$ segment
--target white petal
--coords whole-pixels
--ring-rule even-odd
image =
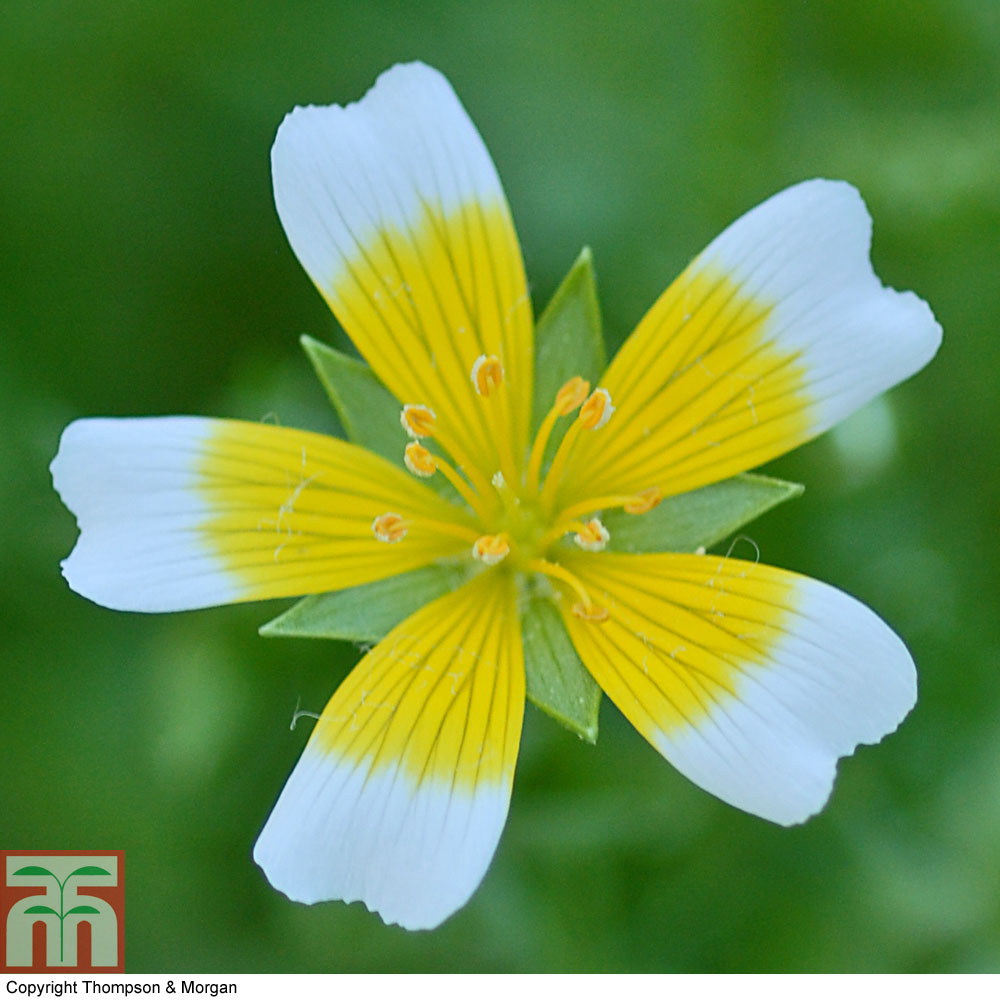
[[[388,923],[414,930],[434,928],[466,903],[486,873],[503,829],[509,804],[509,788],[483,785],[471,793],[453,790],[448,783],[417,783],[397,765],[369,775],[368,768],[307,748],[287,782],[254,849],[254,860],[263,868],[272,884],[293,900],[308,904],[330,899],[361,900]]]
[[[58,453],[51,465],[54,484],[66,506],[75,513],[81,533],[74,550],[62,564],[63,575],[73,590],[106,607],[134,611],[170,611],[228,603],[238,599],[240,584],[198,534],[196,528],[213,514],[207,498],[199,489],[198,455],[211,435],[213,422],[202,418],[172,417],[152,419],[87,419],[74,422],[63,432]]]
[[[814,398],[814,434],[826,429],[874,397],[914,374],[930,361],[940,345],[942,332],[927,303],[914,294],[884,287],[875,274],[870,259],[873,223],[859,192],[847,182],[814,179],[779,192],[732,224],[698,257],[698,264],[731,276],[746,294],[777,303],[767,322],[767,336],[788,353],[800,354]]]
[[[813,179],[775,195],[732,224],[703,251],[657,301],[617,355],[604,378],[618,408],[605,432],[580,437],[567,465],[559,497],[563,503],[657,486],[667,495],[689,491],[759,465],[816,436],[882,392],[916,372],[932,358],[941,341],[941,330],[926,303],[912,293],[883,287],[870,263],[871,221],[859,194],[847,183]]]
[[[770,567],[717,556],[603,554],[588,561],[580,552],[572,557],[572,567],[594,598],[610,607],[610,619],[596,627],[566,614],[567,628],[588,670],[631,722],[677,769],[706,790],[738,808],[781,824],[800,823],[821,809],[830,795],[838,758],[851,754],[859,744],[875,743],[895,729],[916,702],[915,666],[904,644],[870,609],[826,584]]]
[[[386,921],[416,930],[436,926],[466,902],[486,873],[506,819],[524,708],[524,667],[512,577],[486,572],[455,592],[439,598],[396,627],[350,673],[326,707],[301,758],[285,786],[255,846],[254,857],[273,885],[294,900],[309,903],[330,899],[361,900]]]
[[[851,755],[859,744],[874,744],[896,729],[915,704],[917,691],[915,665],[903,642],[872,611],[842,592],[817,582],[803,580],[796,591],[797,609],[795,626],[779,641],[765,666],[745,666],[734,696],[720,695],[717,706],[692,730],[662,732],[657,742],[659,751],[688,778],[729,804],[784,825],[799,824],[822,809],[832,792],[838,758]]]
[[[498,468],[497,436],[513,437],[513,455],[525,449],[532,390],[532,315],[519,247],[499,178],[480,136],[444,76],[416,62],[387,70],[360,101],[343,107],[297,107],[280,125],[272,152],[275,203],[291,247],[366,361],[401,403],[429,405],[439,416],[434,438],[464,467]],[[500,357],[510,404],[505,410],[487,405],[477,396],[468,375],[481,355]]]
[[[458,210],[470,202],[505,203],[500,181],[485,147],[447,80],[438,71],[418,62],[387,69],[361,101],[344,106],[300,106],[284,118],[271,154],[276,206],[292,247],[308,274],[322,290],[329,287],[365,246],[377,241],[381,230],[389,224],[400,230],[420,227],[429,202],[442,216]]]
[[[79,420],[65,430],[52,469],[55,486],[67,507],[77,515],[81,536],[62,570],[73,590],[104,606],[119,610],[154,612],[182,610],[234,602],[326,592],[385,578],[464,550],[468,542],[435,532],[432,524],[422,524],[402,546],[386,546],[372,533],[372,520],[390,510],[435,523],[453,518],[454,508],[401,470],[373,454],[331,437],[271,425],[190,417]]]

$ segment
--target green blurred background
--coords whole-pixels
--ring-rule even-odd
[[[920,2],[426,3],[211,0],[15,0],[4,7],[0,40],[0,344],[2,620],[0,847],[126,850],[128,970],[133,971],[563,970],[788,971],[1000,971],[1000,711],[996,460],[1000,218],[1000,4],[987,0]],[[875,218],[874,262],[883,281],[925,296],[945,328],[944,348],[929,369],[825,438],[771,465],[771,472],[807,483],[807,493],[750,528],[764,560],[827,580],[869,603],[906,638],[921,671],[921,701],[898,734],[844,762],[827,811],[803,827],[784,830],[726,807],[677,776],[606,703],[598,746],[585,745],[530,707],[509,821],[493,866],[471,903],[437,932],[412,934],[386,927],[359,904],[298,907],[270,889],[250,857],[252,843],[309,730],[288,728],[296,702],[317,711],[358,654],[349,644],[258,639],[254,630],[284,605],[238,607],[159,617],[107,612],[68,591],[57,568],[76,538],[73,520],[51,489],[47,469],[62,427],[76,416],[181,413],[257,418],[273,413],[285,424],[332,430],[336,424],[295,340],[302,330],[338,344],[342,335],[288,249],[271,203],[268,150],[279,120],[294,104],[355,100],[390,63],[418,57],[448,74],[494,154],[518,225],[537,311],[585,242],[595,253],[609,346],[615,347],[680,268],[729,221],[785,185],[812,176],[847,178],[861,189]]]

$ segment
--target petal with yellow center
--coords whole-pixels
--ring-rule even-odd
[[[881,285],[870,264],[871,220],[858,193],[847,183],[813,180],[782,191],[739,219],[708,246],[654,304],[601,379],[618,408],[606,430],[580,438],[566,467],[561,498],[622,494],[658,485],[666,496],[685,492],[757,466],[814,437],[880,393],[922,368],[936,352],[942,333],[928,306],[912,292],[900,293]]]
[[[435,927],[466,902],[487,871],[506,819],[523,716],[525,689],[523,656],[512,577],[486,572],[459,590],[439,598],[392,630],[354,669],[328,703],[255,846],[254,857],[273,885],[294,900],[310,903],[328,899],[361,900],[387,922],[414,929]]]
[[[98,603],[118,610],[173,611],[234,602],[326,592],[377,580],[468,550],[477,533],[463,526],[464,513],[388,462],[363,449],[323,435],[256,423],[188,417],[89,419],[75,421],[65,430],[52,469],[55,487],[78,521],[81,536],[62,569],[72,589]],[[372,529],[373,517],[397,511],[410,527],[403,542],[389,545],[379,541]]]
[[[513,455],[521,456],[527,441],[532,389],[532,317],[520,250],[500,180],[480,136],[444,76],[423,64],[392,67],[355,105],[296,108],[281,124],[271,155],[277,209],[292,249],[364,357],[400,403],[428,405],[439,417],[435,435],[458,462],[469,459],[488,475],[498,467],[497,432],[513,443]],[[489,400],[478,398],[471,376],[478,358],[495,357],[502,368],[504,389]]]
[[[868,608],[832,587],[789,572],[721,556],[572,554],[566,560],[595,601],[609,608],[609,619],[596,625],[564,612],[567,629],[583,662],[605,692],[646,739],[683,774],[708,791],[736,807],[784,825],[802,822],[823,807],[832,789],[837,759],[894,731],[916,701],[916,680],[913,662],[902,641]]]

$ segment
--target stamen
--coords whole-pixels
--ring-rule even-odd
[[[428,478],[434,475],[437,469],[437,461],[430,451],[414,440],[406,446],[404,454],[404,461],[408,471],[421,478]]]
[[[580,376],[574,376],[563,385],[557,392],[554,405],[560,415],[568,415],[582,405],[590,390],[590,382]]]
[[[585,605],[581,602],[577,602],[571,609],[574,616],[590,622],[599,623],[606,621],[609,616],[609,612],[607,608],[596,604]]]
[[[503,491],[506,487],[506,481],[502,472],[498,470],[493,475],[491,478],[491,483],[496,490]]]
[[[551,512],[557,490],[559,486],[564,468],[577,437],[582,429],[598,430],[608,422],[615,409],[611,401],[610,393],[603,387],[594,390],[581,407],[578,417],[567,431],[553,459],[542,490],[540,499],[543,510]]]
[[[484,535],[477,538],[472,548],[472,553],[475,558],[489,566],[495,565],[505,558],[510,553],[510,542],[509,537],[505,532],[495,535]]]
[[[406,535],[409,527],[400,514],[388,512],[375,518],[372,523],[372,530],[375,536],[379,541],[389,543],[399,543]]]
[[[411,438],[416,439],[432,436],[437,416],[433,410],[422,404],[405,404],[402,409],[400,419],[401,424]]]
[[[478,357],[473,364],[470,374],[471,381],[477,393],[482,396],[488,396],[502,384],[504,372],[500,360],[494,355],[487,355],[483,354]]]
[[[572,528],[569,522],[595,510],[604,510],[620,507],[628,513],[636,515],[647,513],[661,503],[663,498],[662,491],[659,487],[651,487],[635,493],[594,497],[571,505],[561,511],[558,524],[565,525],[558,534],[563,534]]]
[[[571,587],[580,599],[571,609],[575,616],[594,622],[601,622],[608,618],[608,610],[594,603],[578,578],[562,566],[544,559],[534,559],[524,564],[524,569],[542,574],[561,581]]]
[[[593,518],[587,522],[579,524],[574,540],[578,547],[586,551],[595,552],[602,551],[606,546],[610,538],[609,532],[599,519]]]
[[[432,454],[421,445],[410,443],[404,453],[404,461],[409,471],[422,478],[427,478],[437,471],[441,472],[478,516],[482,519],[488,512],[480,495],[488,492],[487,483],[474,464],[468,461],[454,441],[448,441],[445,445],[471,482],[472,486],[443,459]],[[428,406],[421,404],[404,404],[400,414],[400,423],[412,439],[434,436],[437,418],[435,412]],[[487,507],[492,505],[493,499],[486,497]]]
[[[662,501],[663,497],[661,489],[655,486],[640,491],[629,501],[623,504],[623,510],[629,514],[638,515],[646,513],[658,506]]]
[[[585,429],[596,430],[606,425],[615,410],[612,404],[610,393],[605,388],[597,388],[584,403],[579,414],[579,421]]]
[[[540,426],[531,450],[526,479],[526,488],[529,494],[535,493],[538,488],[540,470],[545,450],[553,428],[559,417],[568,415],[581,405],[589,392],[590,382],[579,376],[573,376],[558,391],[553,405]]]
[[[519,481],[518,465],[515,460],[510,439],[512,423],[508,394],[495,392],[504,383],[504,369],[498,356],[482,354],[476,359],[471,368],[470,377],[476,393],[482,397],[494,396],[496,409],[490,413],[488,420],[492,425],[492,437],[497,448],[497,456],[507,482]]]
[[[480,497],[451,465],[442,458],[433,454],[417,442],[410,442],[404,452],[404,463],[411,473],[422,478],[429,478],[439,471],[447,479],[463,499],[479,518],[483,519],[485,514]]]

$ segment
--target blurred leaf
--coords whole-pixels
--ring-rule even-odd
[[[54,915],[58,917],[59,913],[52,908],[44,905],[37,905],[26,908],[24,912],[30,914],[41,914],[45,913]]]
[[[14,876],[29,875],[47,875],[56,878],[55,874],[44,867],[32,865],[23,867],[12,873]]]
[[[692,552],[701,547],[710,547],[777,505],[801,494],[805,486],[758,474],[744,473],[690,492],[667,498],[657,507],[643,515],[630,515],[619,509],[607,512],[602,519],[611,534],[608,549],[625,552]]]
[[[461,586],[469,577],[469,569],[463,565],[436,564],[379,581],[335,592],[305,597],[282,614],[260,627],[261,636],[337,639],[352,641],[378,641],[400,622],[432,600]]]
[[[100,910],[90,905],[83,904],[74,907],[67,912],[66,915],[77,914],[96,914],[100,913]]]
[[[521,620],[526,672],[527,697],[535,705],[586,741],[596,743],[598,733],[598,720],[601,691],[578,657],[556,608],[547,596],[538,594],[528,598],[521,611]]]
[[[535,362],[532,428],[534,433],[553,404],[558,390],[573,376],[579,375],[595,385],[606,367],[602,327],[591,250],[585,246],[538,320],[535,335]],[[555,427],[546,449],[546,461],[550,458],[570,421],[563,421]]]

